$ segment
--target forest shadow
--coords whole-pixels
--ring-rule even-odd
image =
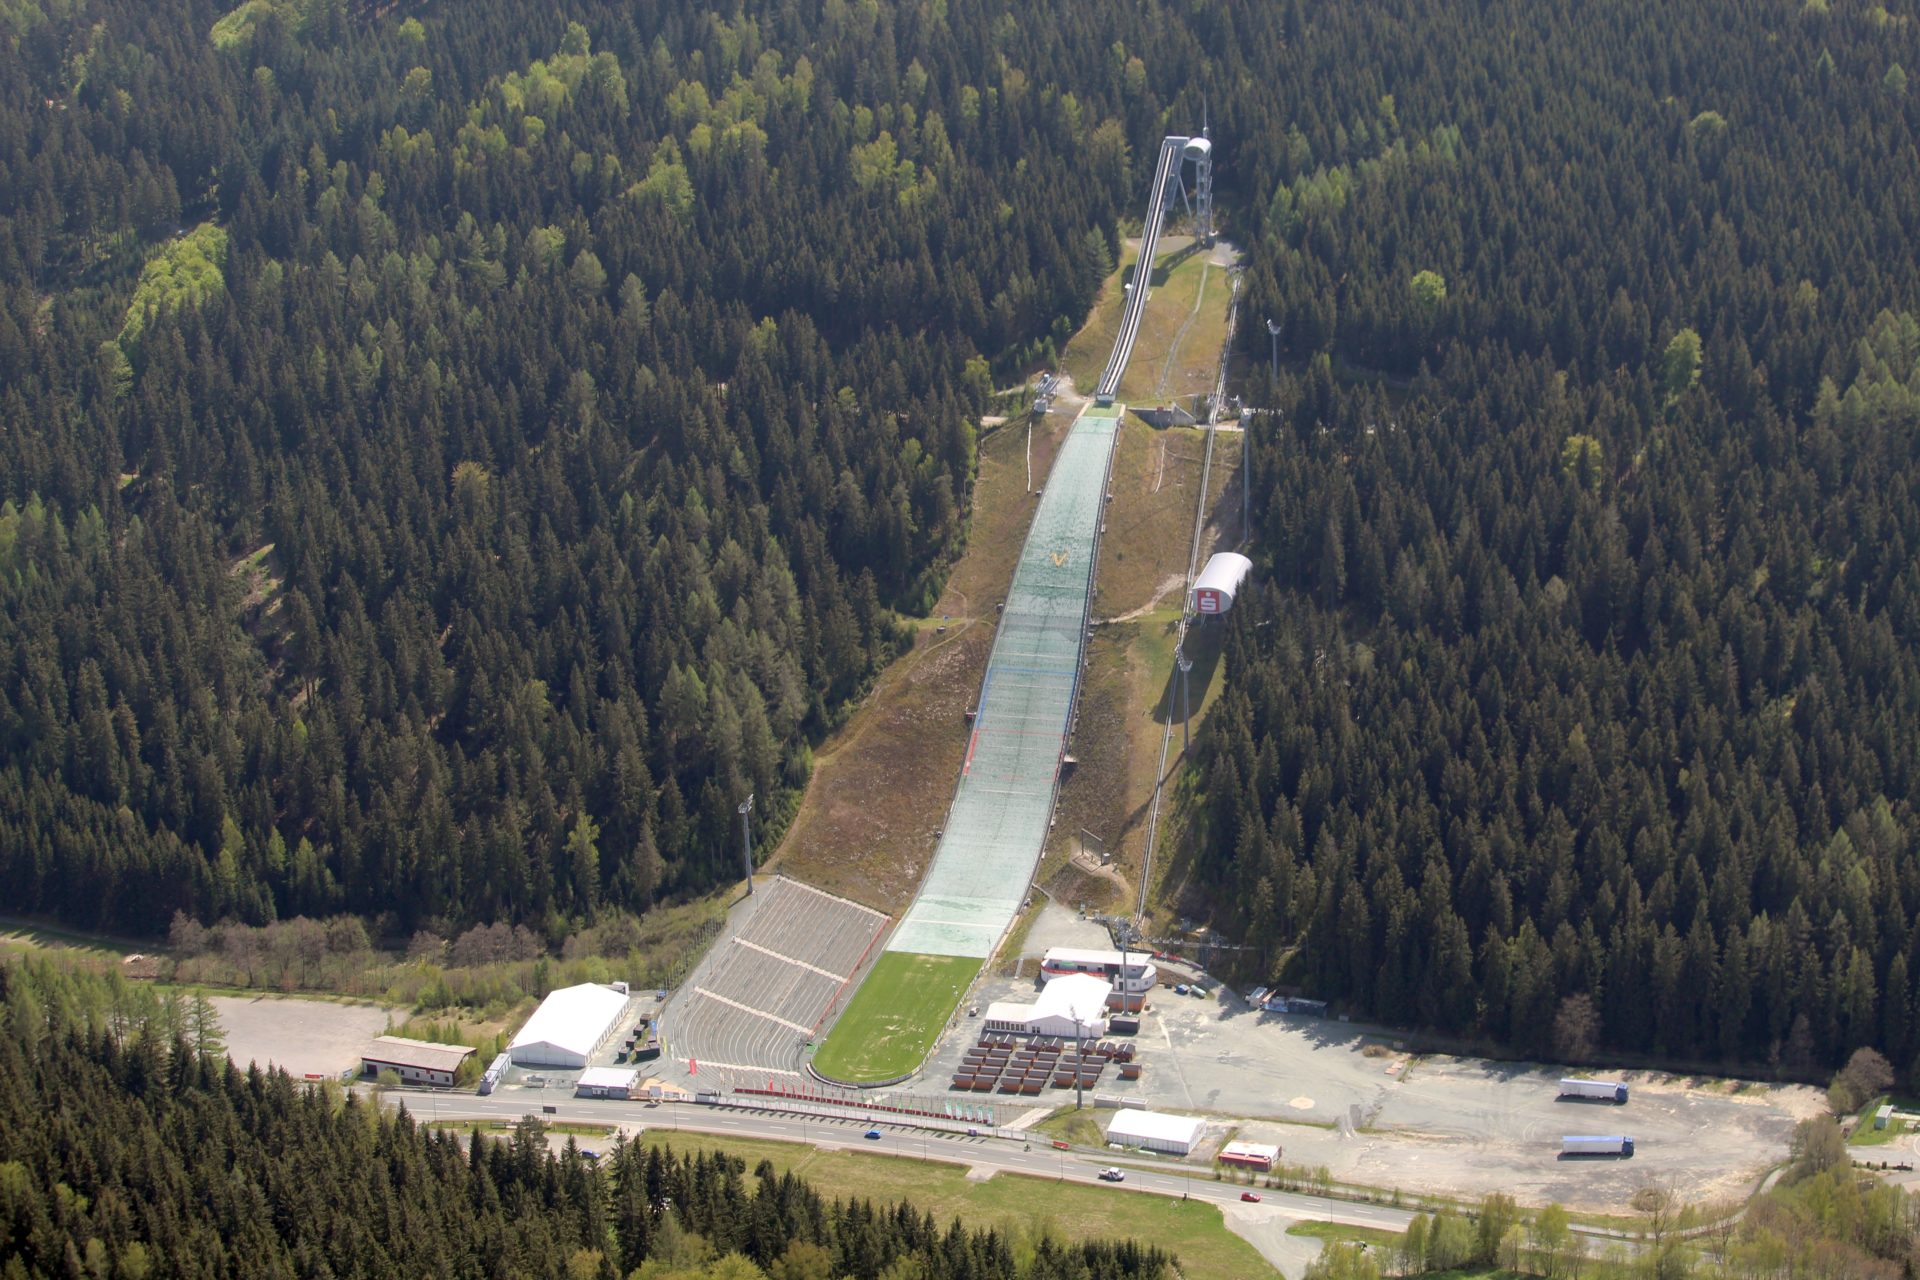
[[[1156,260],[1148,277],[1149,288],[1155,289],[1163,287],[1173,272],[1205,247],[1196,239],[1171,254]],[[1140,266],[1138,259],[1122,276],[1123,287],[1137,278]]]
[[[1224,625],[1211,625],[1197,621],[1188,630],[1184,643],[1185,653],[1193,665],[1189,674],[1191,706],[1185,709],[1195,718],[1199,715],[1221,657],[1225,630]],[[1176,729],[1182,727],[1182,712],[1178,664],[1171,665],[1152,714],[1156,723],[1172,723]]]

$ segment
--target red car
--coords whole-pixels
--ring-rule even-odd
[[[1261,1196],[1251,1191],[1242,1191],[1240,1198],[1243,1202],[1257,1203],[1261,1201]]]

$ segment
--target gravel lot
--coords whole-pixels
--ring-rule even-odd
[[[362,1053],[373,1039],[385,1031],[390,1011],[370,1004],[345,1004],[295,998],[214,996],[210,998],[219,1016],[231,1061],[244,1069],[250,1062],[281,1067],[297,1078],[307,1074],[339,1076],[358,1070]]]
[[[1374,1186],[1416,1188],[1469,1197],[1503,1189],[1532,1204],[1554,1201],[1586,1210],[1625,1212],[1635,1191],[1655,1181],[1695,1204],[1744,1194],[1784,1155],[1794,1123],[1822,1106],[1815,1090],[1627,1072],[1633,1098],[1627,1106],[1558,1101],[1556,1082],[1566,1072],[1553,1066],[1432,1057],[1408,1060],[1392,1030],[1255,1011],[1230,993],[1194,999],[1162,987],[1150,1005],[1136,1041],[1145,1070],[1140,1081],[1123,1084],[1109,1071],[1095,1092],[1131,1104],[1240,1119],[1242,1139],[1278,1142],[1288,1163],[1328,1166],[1336,1179]],[[1048,945],[1100,946],[1105,932],[1052,909],[1036,922],[1026,949],[1035,954]],[[1636,1138],[1632,1160],[1562,1160],[1559,1139],[1569,1133],[1620,1133]],[[939,1043],[922,1076],[927,1092],[944,1085],[979,1026],[962,1017]],[[994,999],[1032,999],[1033,981],[984,977],[971,998],[983,1007]],[[1046,1090],[1039,1103],[1070,1104],[1070,1091]]]

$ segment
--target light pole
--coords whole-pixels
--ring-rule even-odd
[[[1192,665],[1192,661],[1185,656],[1183,643],[1176,646],[1175,658],[1181,679],[1182,705],[1183,756],[1187,754],[1190,746],[1190,702],[1189,675]]]
[[[1250,460],[1250,434],[1252,415],[1243,408],[1240,421],[1242,437],[1242,456],[1240,470],[1243,498],[1243,514],[1242,545],[1251,544],[1250,516],[1250,499],[1251,483]]]
[[[1271,376],[1273,381],[1277,386],[1278,376],[1278,340],[1282,330],[1282,324],[1269,317],[1266,321],[1266,326],[1270,336],[1271,360]]]
[[[1083,1090],[1081,1082],[1083,1078],[1081,1070],[1084,1059],[1084,1026],[1079,1019],[1077,1009],[1073,1013],[1076,1025],[1076,1047],[1075,1080],[1076,1111],[1083,1108]]]
[[[753,892],[753,866],[751,846],[750,817],[754,804],[754,794],[750,791],[747,797],[736,809],[742,820],[743,846],[743,854],[747,895],[751,896]]]

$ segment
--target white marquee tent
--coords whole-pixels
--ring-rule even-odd
[[[1109,1143],[1184,1156],[1189,1153],[1205,1126],[1204,1118],[1175,1115],[1135,1109],[1123,1109],[1117,1112],[1108,1132]]]
[[[1112,986],[1105,978],[1087,974],[1071,974],[1050,980],[1033,1003],[995,1002],[988,1007],[985,1016],[985,1030],[1071,1038],[1077,1036],[1096,1039],[1106,1034],[1105,1008]]]
[[[583,984],[554,991],[548,995],[509,1045],[509,1052],[514,1065],[585,1068],[594,1053],[619,1029],[629,1002],[626,994],[598,984]]]

